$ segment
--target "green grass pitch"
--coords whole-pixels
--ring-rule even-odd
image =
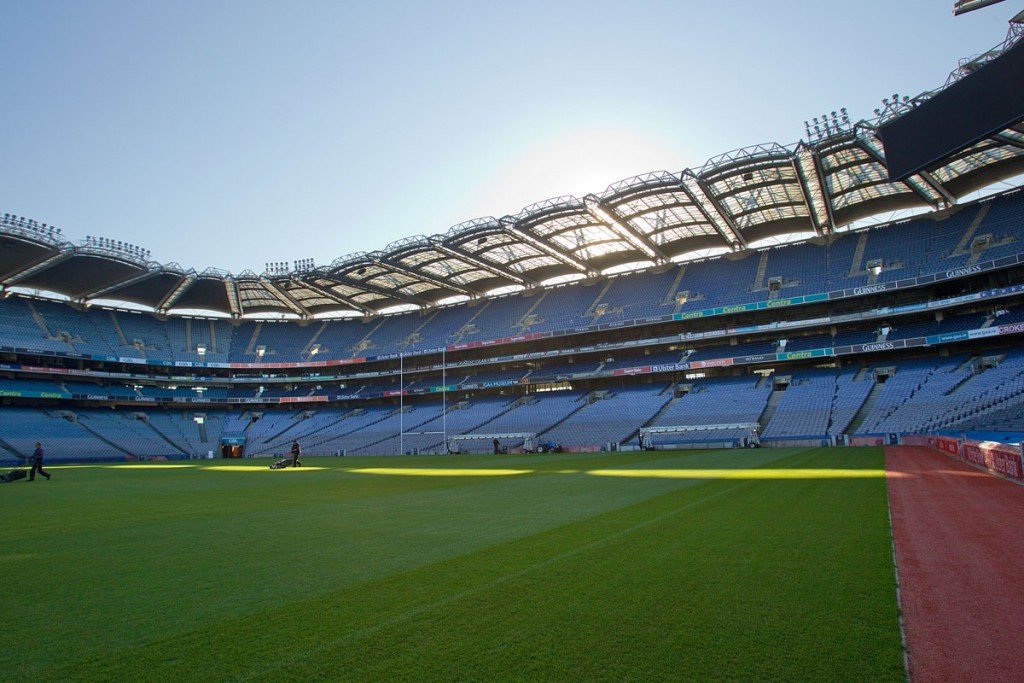
[[[52,467],[53,481],[19,482],[0,487],[3,649],[0,653],[0,676],[8,680],[298,680],[707,679],[904,680],[882,450],[849,448],[645,453],[308,459],[300,470],[270,471],[264,461]]]

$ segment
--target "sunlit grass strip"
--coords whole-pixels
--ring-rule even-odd
[[[805,468],[783,469],[766,468],[762,469],[607,469],[589,470],[584,473],[595,476],[648,478],[693,479],[761,480],[810,479],[860,479],[885,478],[886,474],[883,469],[837,469],[833,468],[813,469]]]
[[[457,469],[453,468],[360,468],[348,470],[349,472],[365,474],[411,476],[435,477],[458,476],[474,477],[493,476],[507,476],[533,473],[536,470],[526,469],[474,468]]]

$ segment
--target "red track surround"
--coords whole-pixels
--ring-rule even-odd
[[[1021,681],[1024,671],[1024,487],[985,473],[927,447],[886,447],[887,480],[912,681]]]

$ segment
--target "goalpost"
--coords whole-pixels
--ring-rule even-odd
[[[447,391],[448,393],[446,366],[446,348],[441,349],[441,386],[442,408],[441,416],[442,424],[442,430],[408,431],[404,430],[404,400],[405,390],[404,367],[404,353],[399,353],[400,369],[399,397],[400,401],[399,414],[399,447],[400,454],[405,455],[405,435],[413,436],[418,435],[431,435],[438,436],[441,444],[448,445],[447,410]]]
[[[513,448],[521,445],[524,450],[534,450],[537,445],[537,435],[532,432],[507,432],[503,433],[479,433],[449,436],[447,440],[450,452],[471,453],[493,453],[493,443],[496,438],[503,448]]]
[[[663,449],[680,448],[720,447],[724,444],[729,444],[734,447],[744,447],[758,444],[758,423],[723,423],[704,425],[673,425],[641,428],[639,433],[645,448]]]

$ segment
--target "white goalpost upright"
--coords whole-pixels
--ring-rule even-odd
[[[404,428],[404,399],[405,391],[404,368],[404,353],[400,353],[399,357],[400,363],[399,373],[400,379],[399,396],[400,400],[399,417],[399,436],[400,454],[404,455],[406,451],[404,446],[406,435],[435,435],[440,436],[440,442],[443,447],[449,444],[447,424],[447,397],[448,387],[447,382],[446,351],[443,347],[441,354],[441,380],[442,411],[441,416],[442,430],[412,431],[407,432]]]

